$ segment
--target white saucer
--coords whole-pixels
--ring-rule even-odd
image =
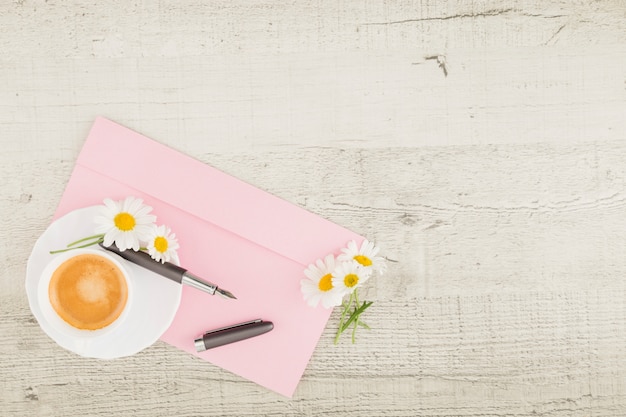
[[[153,344],[168,329],[174,318],[180,303],[182,292],[182,285],[120,258],[131,276],[135,295],[126,320],[118,327],[111,332],[95,338],[79,338],[69,337],[55,330],[46,319],[38,303],[38,284],[44,268],[54,257],[49,251],[65,248],[68,243],[94,234],[94,218],[98,210],[98,206],[92,206],[73,211],[52,223],[36,242],[28,261],[25,285],[31,311],[46,334],[62,347],[81,356],[103,359],[110,359],[132,355]],[[104,251],[97,244],[90,248]]]

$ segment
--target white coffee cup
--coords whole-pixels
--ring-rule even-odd
[[[45,319],[57,331],[68,337],[79,339],[89,339],[103,336],[112,332],[125,321],[132,303],[133,295],[132,281],[127,270],[116,256],[105,251],[96,249],[84,248],[67,251],[57,255],[47,264],[42,273],[38,288],[38,302]],[[81,310],[74,308],[73,312],[82,311],[85,318],[100,308],[106,310],[110,296],[108,288],[125,284],[126,301],[121,308],[122,301],[114,299],[116,312],[109,315],[117,317],[111,322],[97,329],[87,329],[76,324],[72,325],[61,316],[66,313],[66,306],[81,306]],[[57,280],[62,279],[69,282],[75,283],[64,292],[57,288],[52,290],[53,297],[60,311],[56,310],[51,299],[50,284],[57,271]],[[116,279],[123,278],[122,284],[111,279],[103,279],[106,270],[113,270],[108,268],[117,268],[114,274]],[[69,270],[68,265],[77,265],[83,262],[83,267],[75,266],[72,270],[74,274],[71,279],[59,277],[70,273],[61,271]],[[113,319],[108,316],[107,321]],[[66,300],[79,300],[70,302]],[[71,297],[65,296],[71,293]]]

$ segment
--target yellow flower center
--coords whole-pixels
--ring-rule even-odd
[[[130,214],[126,212],[120,212],[115,216],[114,221],[115,226],[120,230],[124,231],[128,231],[132,230],[135,226],[136,222],[134,217]]]
[[[327,274],[321,278],[318,284],[318,286],[320,290],[325,292],[330,290],[333,288],[332,281],[332,276],[329,272],[329,274]]]
[[[349,288],[353,287],[358,284],[359,278],[356,274],[354,274],[350,273],[352,274],[347,274],[344,278],[344,282],[345,286]]]
[[[167,239],[161,236],[159,236],[155,238],[154,242],[154,246],[157,251],[162,253],[166,252],[168,247],[168,243]]]
[[[355,260],[360,264],[366,267],[373,265],[371,259],[363,255],[357,255],[355,256],[354,255],[354,260]]]

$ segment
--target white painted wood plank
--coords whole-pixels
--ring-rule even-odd
[[[1,63],[5,80],[0,105],[3,110],[4,141],[10,152],[28,145],[36,152],[55,146],[66,146],[68,140],[80,141],[86,128],[97,115],[105,115],[154,137],[161,138],[194,154],[209,149],[223,151],[273,146],[302,146],[366,147],[456,145],[487,143],[552,143],[594,140],[617,140],[626,137],[626,126],[623,121],[626,110],[626,46],[601,49],[558,49],[554,47],[511,49],[456,50],[447,52],[448,77],[424,51],[376,55],[362,53],[269,55],[252,54],[208,57],[85,59],[28,59],[15,63]],[[63,135],[49,139],[56,132]]]
[[[15,60],[25,57],[141,57],[263,53],[379,51],[399,50],[405,51],[428,49],[436,54],[448,48],[461,49],[502,48],[554,44],[579,47],[595,47],[624,42],[626,35],[623,0],[613,0],[595,2],[499,0],[429,2],[425,1],[338,1],[331,0],[303,1],[295,3],[239,0],[208,2],[165,0],[130,4],[123,0],[114,0],[104,3],[87,0],[77,0],[61,3],[51,0],[21,0],[13,2],[4,2],[0,10],[0,22],[4,34],[0,39],[0,48],[8,59]]]

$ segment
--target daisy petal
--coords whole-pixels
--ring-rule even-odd
[[[103,245],[107,247],[112,245],[114,241],[112,234],[105,234],[103,242]]]

